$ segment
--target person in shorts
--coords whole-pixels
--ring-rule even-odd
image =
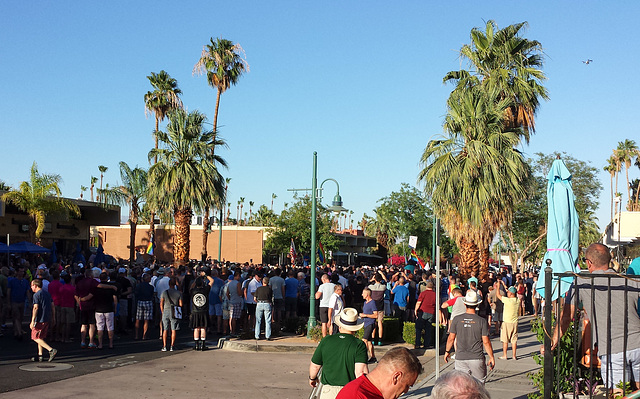
[[[234,280],[229,281],[227,289],[227,296],[229,300],[230,317],[229,322],[231,336],[237,336],[237,321],[241,318],[244,302],[242,288],[240,281],[242,271],[239,268],[234,271]]]
[[[363,340],[367,348],[368,356],[368,363],[373,363],[377,362],[373,342],[373,338],[374,332],[378,318],[378,312],[375,301],[371,297],[371,290],[368,288],[364,288],[362,292],[362,297],[364,300],[362,311],[359,316],[364,320],[364,329]]]
[[[171,331],[171,338],[169,351],[174,351],[177,332],[180,328],[180,319],[176,318],[173,312],[174,307],[183,307],[181,292],[175,288],[177,282],[176,278],[172,276],[169,281],[169,288],[163,291],[160,300],[160,307],[162,311],[163,339],[163,346],[162,351],[167,351],[168,345],[169,331]]]
[[[190,301],[191,307],[190,326],[193,330],[194,344],[194,350],[199,351],[203,351],[207,350],[206,343],[206,336],[209,318],[208,319],[209,302],[211,286],[205,283],[205,277],[211,278],[212,277],[202,275],[195,279],[194,286],[190,291]]]
[[[151,279],[151,275],[145,272],[142,276],[142,281],[136,287],[135,296],[137,300],[136,318],[135,325],[135,338],[136,340],[140,338],[140,324],[143,323],[142,337],[143,341],[147,338],[147,334],[150,322],[153,318],[153,304],[154,288],[150,283]]]
[[[368,286],[369,290],[370,288],[372,298],[375,302],[377,313],[377,337],[378,345],[381,345],[383,333],[383,321],[385,313],[385,292],[387,291],[387,287],[382,275],[378,271],[374,276],[374,283]]]
[[[57,294],[59,299],[59,304],[56,322],[57,322],[57,332],[59,335],[61,342],[70,342],[70,326],[75,323],[75,288],[71,283],[71,275],[63,271],[62,276],[64,283],[59,289]]]
[[[93,297],[95,300],[95,314],[96,326],[98,333],[98,349],[103,349],[103,338],[105,327],[107,331],[109,339],[109,349],[113,348],[113,344],[115,325],[115,312],[118,302],[117,292],[109,288],[101,288],[99,285],[95,290]],[[101,285],[109,285],[107,281],[108,277],[107,273],[100,273],[100,281]]]
[[[497,284],[495,288],[497,299],[502,302],[504,306],[503,315],[503,321],[500,334],[500,339],[503,345],[503,355],[499,358],[506,361],[509,342],[512,346],[512,359],[515,360],[517,359],[516,353],[518,333],[518,314],[521,307],[521,299],[517,297],[517,291],[515,287],[510,287],[507,291],[507,297],[501,296],[499,284],[504,287],[505,282],[501,281],[495,283]]]
[[[319,315],[321,326],[323,338],[328,335],[329,329],[329,303],[330,299],[334,292],[335,284],[331,283],[328,274],[324,274],[321,278],[322,283],[319,287],[315,295],[316,300],[320,300],[319,305]]]
[[[38,344],[38,356],[31,359],[37,362],[43,362],[43,348],[49,350],[49,362],[53,361],[57,353],[57,350],[48,345],[44,340],[47,335],[50,321],[52,320],[52,299],[48,292],[42,290],[42,280],[38,279],[34,279],[31,283],[31,289],[34,293],[33,298],[33,303],[32,316],[30,325],[31,331],[31,339]]]

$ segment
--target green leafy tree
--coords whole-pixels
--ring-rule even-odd
[[[428,205],[428,198],[416,188],[406,183],[402,183],[399,191],[391,192],[389,196],[384,197],[378,200],[379,205],[374,209],[375,219],[367,221],[367,231],[377,237],[381,235],[388,237],[388,250],[393,254],[406,254],[408,250],[407,244],[409,236],[418,236],[416,252],[422,257],[431,258],[432,236],[432,229],[433,225],[432,216],[433,212]],[[404,240],[399,243],[399,239]]]
[[[158,132],[158,138],[165,148],[152,149],[149,153],[149,161],[157,156],[158,162],[151,166],[149,173],[149,187],[148,200],[154,209],[172,212],[175,224],[174,261],[184,265],[189,260],[190,238],[190,223],[193,210],[201,210],[207,203],[204,199],[207,194],[216,193],[220,198],[224,198],[224,179],[218,169],[218,165],[226,166],[226,162],[218,156],[212,156],[212,147],[220,144],[213,132],[204,128],[205,115],[195,111],[189,113],[178,108],[168,114],[169,122],[166,132]]]
[[[129,209],[130,241],[129,250],[130,248],[130,254],[129,261],[132,266],[135,261],[136,228],[139,221],[141,207],[146,202],[148,187],[148,175],[146,170],[138,167],[131,169],[129,165],[124,162],[120,162],[119,165],[122,184],[105,191],[104,193],[105,203],[111,203],[123,205],[128,205]]]
[[[312,256],[317,256],[317,251],[310,248],[311,238],[311,199],[307,196],[297,199],[293,205],[281,213],[275,222],[275,226],[265,243],[263,251],[265,255],[275,255],[284,253],[288,253],[291,241],[293,237],[298,254],[312,254]],[[332,214],[321,206],[318,206],[317,233],[317,240],[322,243],[326,251],[330,250],[334,251],[338,249],[341,242],[331,231],[332,221]]]
[[[16,190],[11,190],[2,195],[2,200],[6,202],[14,205],[24,212],[28,214],[30,218],[29,231],[30,241],[34,242],[40,238],[45,226],[45,221],[48,215],[58,215],[65,218],[70,216],[79,217],[81,215],[79,207],[73,202],[61,197],[61,191],[59,186],[62,181],[61,177],[56,174],[41,174],[38,170],[36,162],[31,165],[29,181],[23,181]]]
[[[277,219],[278,219],[278,215],[276,214],[270,209],[265,205],[260,205],[252,220],[248,223],[253,226],[263,226],[274,227]]]

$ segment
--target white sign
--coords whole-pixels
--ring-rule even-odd
[[[409,247],[415,249],[417,246],[417,241],[418,237],[416,236],[410,236],[409,239]]]

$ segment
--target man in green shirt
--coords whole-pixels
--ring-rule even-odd
[[[367,349],[363,341],[352,335],[363,327],[364,321],[358,317],[358,312],[352,308],[345,308],[341,313],[335,316],[334,322],[339,328],[340,333],[335,335],[329,335],[322,339],[312,357],[309,372],[309,383],[311,387],[316,387],[318,383],[318,373],[322,367],[321,381],[323,385],[319,399],[334,399],[343,386],[362,375],[368,373],[367,358]]]

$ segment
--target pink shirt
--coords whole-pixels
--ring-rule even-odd
[[[58,293],[59,295],[60,304],[59,306],[67,308],[73,308],[75,305],[75,297],[74,299],[75,291],[75,287],[70,284],[65,284],[60,288]]]
[[[52,280],[49,284],[48,292],[52,298],[53,302],[55,306],[61,306],[60,303],[59,293],[60,289],[63,285],[63,283],[59,280]]]

